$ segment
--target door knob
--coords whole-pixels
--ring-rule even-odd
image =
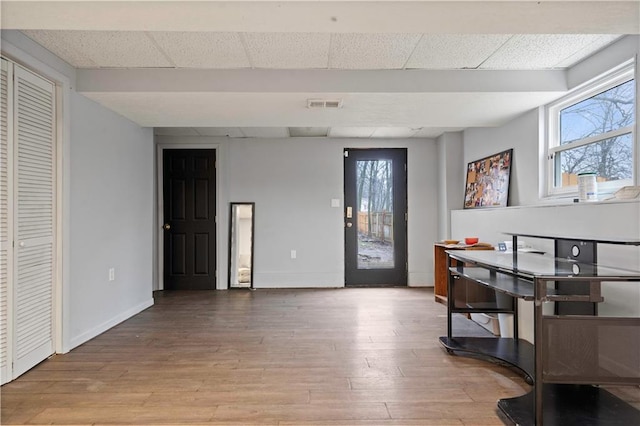
[[[168,230],[171,228],[170,224],[166,223],[168,224],[164,224],[163,227],[163,229]]]

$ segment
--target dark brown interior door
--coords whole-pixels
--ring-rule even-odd
[[[204,290],[216,288],[216,187],[215,150],[185,149],[167,149],[163,151],[164,235],[164,290]]]

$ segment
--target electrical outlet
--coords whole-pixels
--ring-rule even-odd
[[[115,279],[115,268],[109,268],[108,275],[109,281],[114,281]]]
[[[291,250],[291,259],[295,259],[297,258],[297,254],[296,250]]]

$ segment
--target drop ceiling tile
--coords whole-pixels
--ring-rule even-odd
[[[370,136],[373,138],[409,138],[413,136],[420,128],[401,127],[381,127],[376,129],[374,133]]]
[[[88,58],[93,64],[82,63],[78,65],[71,64],[78,67],[114,67],[118,68],[139,67],[168,67],[173,66],[158,49],[149,37],[143,32],[117,31],[46,31],[47,35],[41,38],[53,41],[51,46],[43,46],[57,54],[56,49],[71,51],[75,57]]]
[[[291,69],[328,68],[329,49],[331,36],[327,33],[243,33],[247,51],[255,68]]]
[[[333,34],[332,38],[329,65],[331,69],[400,69],[404,67],[420,38],[420,34]]]
[[[329,137],[336,138],[368,138],[378,129],[375,127],[332,127],[329,131]]]
[[[327,127],[289,127],[289,135],[292,137],[328,137],[329,128]]]
[[[188,68],[211,68],[215,69],[224,68],[249,68],[250,64],[240,37],[238,33],[190,32],[150,32],[149,34],[169,57],[177,67]]]
[[[284,127],[243,127],[239,129],[245,137],[252,138],[289,138],[288,128]]]
[[[76,68],[94,68],[99,66],[81,51],[83,49],[78,49],[77,45],[79,44],[81,37],[80,31],[58,31],[36,30],[24,30],[23,33],[30,38],[60,58]]]
[[[204,136],[217,136],[224,137],[239,138],[244,137],[239,128],[235,127],[196,127],[195,130],[199,135]]]
[[[412,136],[415,138],[435,138],[441,135],[446,132],[456,132],[461,131],[465,128],[441,127],[424,127],[419,130]]]
[[[198,132],[194,129],[189,127],[154,127],[154,134],[160,136],[199,136]]]
[[[426,69],[449,69],[476,68],[511,37],[511,35],[471,34],[424,34],[407,63],[405,68]]]
[[[484,69],[545,69],[554,68],[569,58],[574,58],[575,62],[587,56],[586,48],[597,41],[602,35],[582,34],[578,35],[558,34],[543,34],[529,35],[516,35],[504,44],[495,54],[488,58],[480,67]]]
[[[606,35],[601,35],[597,38],[590,44],[584,47],[582,50],[578,51],[573,55],[556,64],[556,67],[561,68],[565,68],[570,67],[574,65],[583,59],[593,54],[597,51],[612,43],[622,37],[621,35],[614,35],[608,34]]]

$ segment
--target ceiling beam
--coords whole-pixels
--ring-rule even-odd
[[[99,92],[104,93],[292,93],[451,93],[520,92],[558,92],[567,90],[566,70],[511,71],[499,70],[382,70],[371,71],[351,70],[205,70],[183,69],[78,69],[76,73],[76,90],[81,93]]]
[[[369,71],[335,70],[201,70],[179,69],[81,69],[76,71],[76,91],[129,118],[143,127],[167,126],[184,127],[249,127],[253,126],[304,127],[440,127],[460,128],[501,124],[519,114],[555,99],[567,90],[566,70],[525,71],[454,70],[450,71],[420,70],[391,70]],[[343,99],[344,108],[315,110],[307,108],[307,99]]]

